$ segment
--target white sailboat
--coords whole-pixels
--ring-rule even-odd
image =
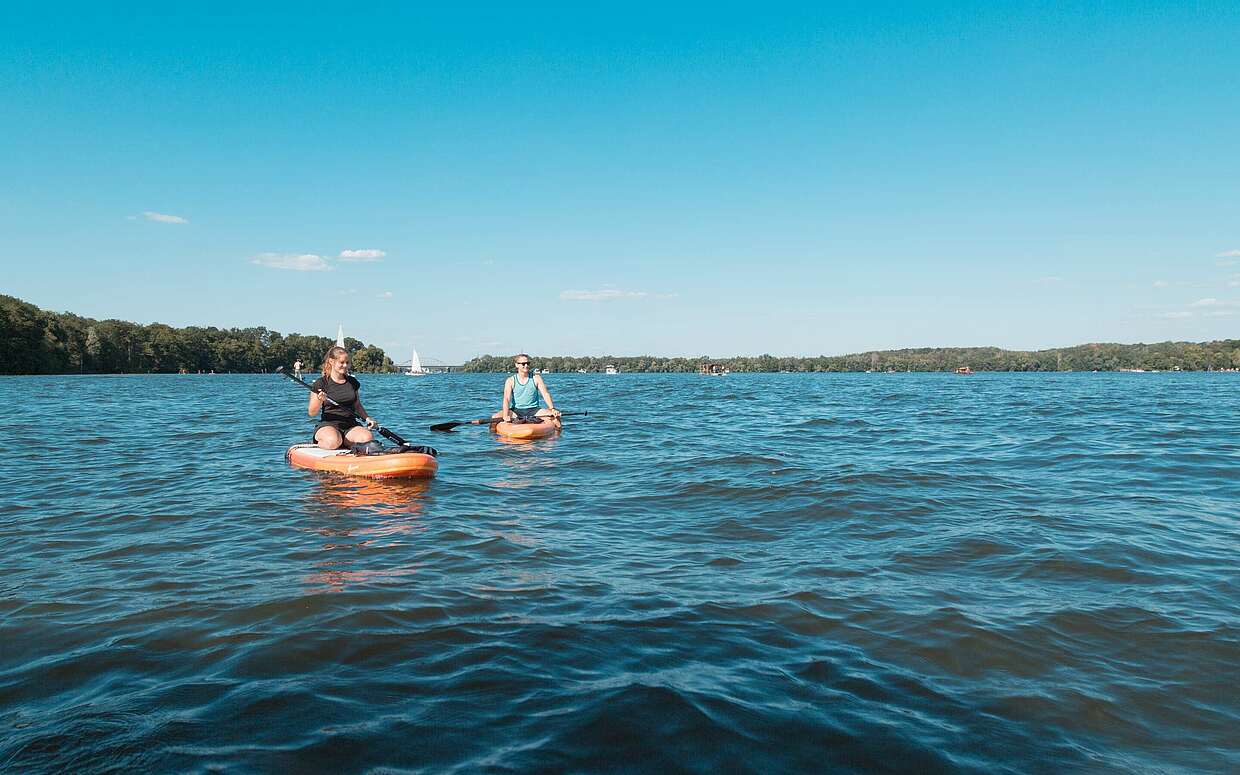
[[[416,349],[413,349],[409,368],[403,373],[408,376],[424,376],[430,373],[424,369],[421,363]]]

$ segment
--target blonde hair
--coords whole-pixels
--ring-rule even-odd
[[[329,376],[330,372],[330,365],[337,355],[342,354],[348,357],[350,353],[343,347],[334,344],[327,352],[320,366],[321,373],[325,378]]]

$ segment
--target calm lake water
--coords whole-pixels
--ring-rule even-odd
[[[433,435],[427,425],[488,415],[499,401],[501,375],[362,376],[364,403],[385,425],[441,451],[439,476],[427,485],[349,480],[289,468],[282,452],[310,434],[305,391],[274,375],[0,378],[9,406],[0,475],[0,770],[17,772],[184,771],[779,771],[1240,771],[1240,374],[1217,374],[739,375],[548,375],[559,408],[591,411],[554,440],[507,445],[477,426]]]

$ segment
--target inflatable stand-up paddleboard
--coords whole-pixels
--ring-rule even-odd
[[[291,465],[301,468],[338,473],[347,475],[380,478],[403,478],[428,479],[435,476],[438,466],[435,452],[427,447],[411,447],[386,449],[377,454],[358,455],[349,449],[324,450],[315,444],[297,444],[287,450],[286,456]]]
[[[493,425],[494,432],[505,438],[527,440],[542,438],[553,435],[557,429],[548,417],[536,422],[513,423],[501,421]]]

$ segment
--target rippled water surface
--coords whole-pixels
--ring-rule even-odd
[[[554,375],[546,377],[562,410],[590,410],[555,439],[507,445],[477,426],[431,435],[430,423],[486,416],[499,401],[500,375],[362,376],[364,401],[373,415],[411,440],[440,448],[440,475],[428,484],[347,480],[288,468],[283,449],[309,435],[304,391],[274,375],[3,378],[9,409],[0,470],[0,769],[16,771],[600,771],[1220,771],[1240,771],[1240,374],[862,375]]]

